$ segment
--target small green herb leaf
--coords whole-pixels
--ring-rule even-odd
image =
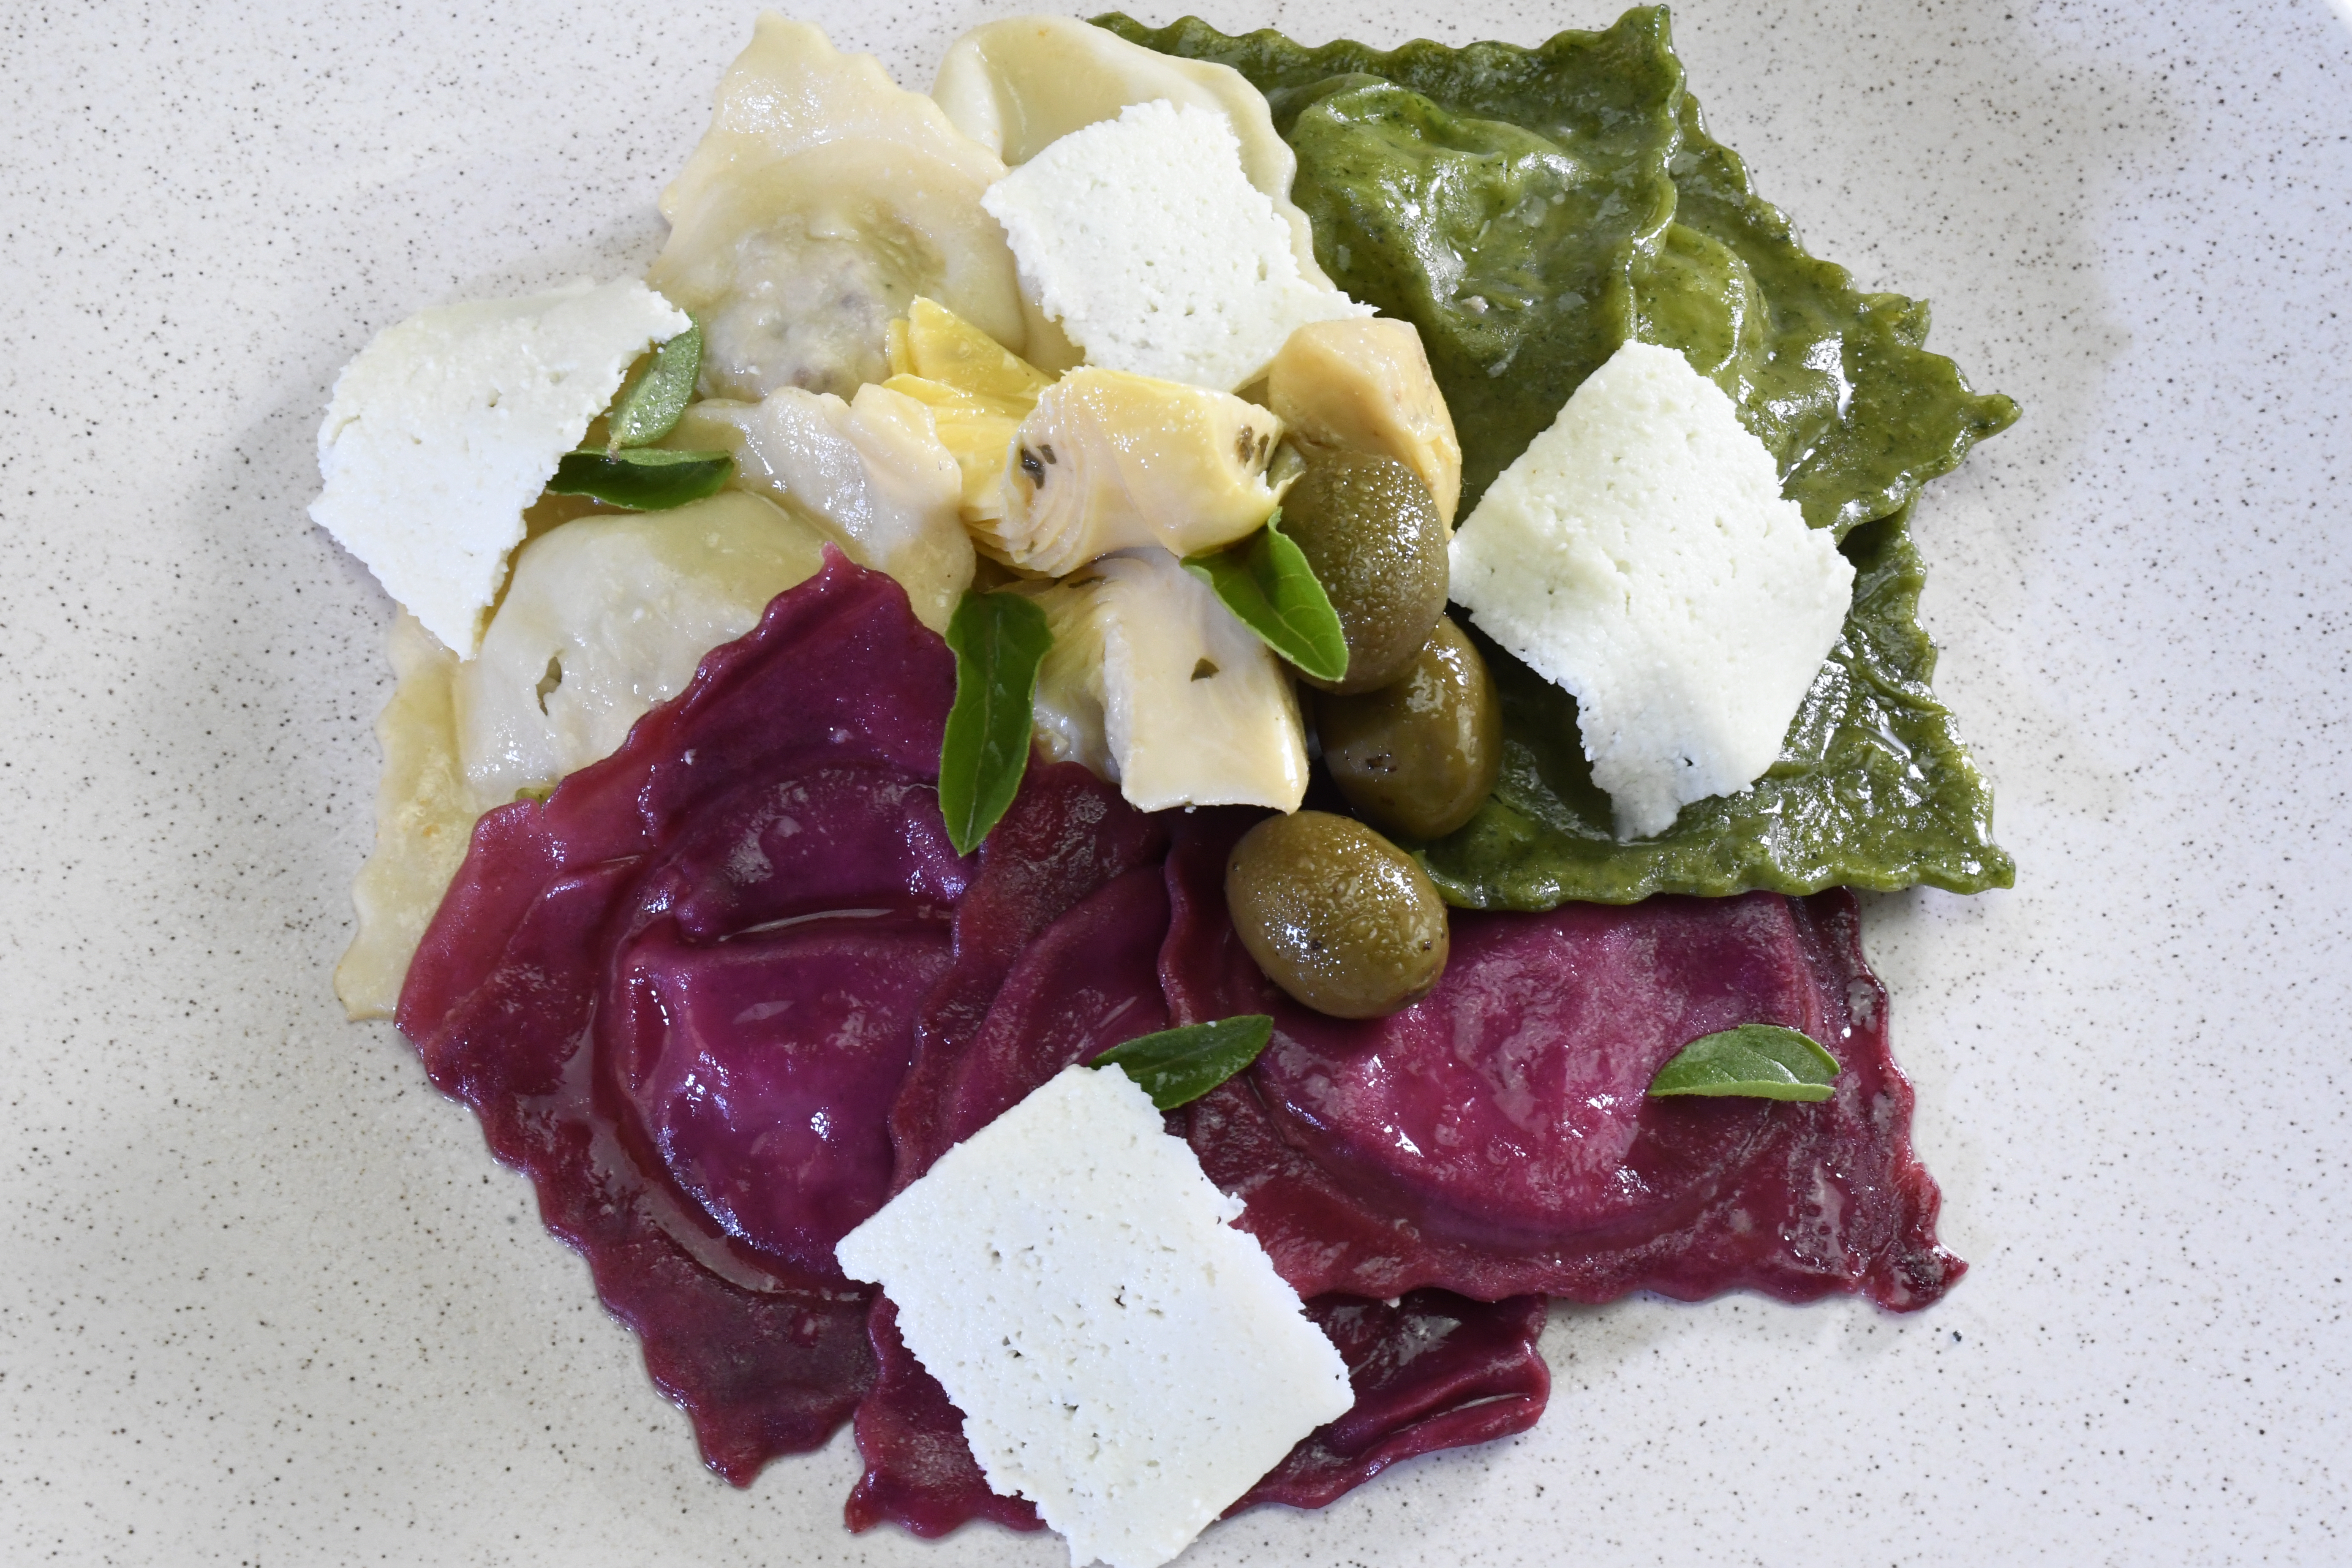
[[[627,384],[615,400],[608,416],[608,452],[649,445],[671,432],[691,398],[695,388],[702,350],[702,331],[698,321],[658,346],[650,363]]]
[[[1818,1101],[1832,1099],[1839,1065],[1825,1048],[1800,1031],[1770,1025],[1748,1024],[1693,1040],[1657,1073],[1647,1093],[1653,1096],[1733,1096],[1798,1101]]]
[[[1230,611],[1279,655],[1316,679],[1337,680],[1345,675],[1349,656],[1340,624],[1328,596],[1299,546],[1280,531],[1278,508],[1261,531],[1222,551],[1184,559],[1184,569],[1209,584]]]
[[[729,453],[630,447],[615,452],[575,451],[565,454],[547,489],[557,493],[587,495],[609,503],[639,510],[668,510],[715,494],[727,482],[733,462]]]
[[[938,793],[950,839],[959,855],[976,848],[1013,800],[1029,758],[1035,679],[1053,641],[1046,616],[1036,604],[1015,594],[966,594],[951,617],[946,637],[956,660],[956,692],[943,736]]]
[[[1252,1064],[1270,1040],[1274,1020],[1266,1015],[1246,1015],[1162,1031],[1131,1039],[1099,1055],[1089,1066],[1118,1066],[1147,1091],[1159,1110],[1170,1110],[1192,1101]]]

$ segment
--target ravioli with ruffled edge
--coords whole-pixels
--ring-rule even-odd
[[[1298,164],[1292,197],[1310,219],[1318,261],[1341,289],[1417,327],[1464,441],[1464,512],[1596,368],[1630,337],[1680,349],[1731,396],[1812,526],[1832,530],[1857,572],[1854,605],[1772,768],[1747,792],[1695,802],[1660,836],[1622,844],[1580,748],[1574,699],[1482,639],[1503,700],[1507,759],[1494,797],[1465,827],[1416,850],[1448,900],[1465,907],[1544,910],[1571,900],[1627,903],[1663,890],[1719,896],[1756,888],[1799,895],[1838,884],[1887,891],[1920,882],[1964,893],[2011,885],[2015,863],[1991,839],[1991,793],[1930,687],[1937,652],[1916,619],[1923,569],[1907,525],[1918,489],[2018,416],[2009,398],[1973,393],[1951,361],[1925,351],[1928,308],[1897,294],[1859,292],[1843,268],[1806,254],[1784,215],[1755,194],[1738,156],[1710,138],[1672,48],[1666,9],[1642,6],[1602,32],[1564,32],[1542,46],[1410,44],[1387,52],[1344,41],[1309,49],[1269,30],[1229,37],[1192,17],[1155,30],[1115,13],[1097,25],[1156,51],[1232,66],[1264,92]]]

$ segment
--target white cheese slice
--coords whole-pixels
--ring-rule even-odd
[[[483,615],[499,594],[509,553],[526,532],[521,515],[617,391],[630,365],[646,348],[687,329],[689,318],[644,284],[629,279],[597,286],[585,281],[525,299],[471,302],[428,310],[380,333],[339,375],[317,443],[324,489],[310,508],[310,518],[373,570],[388,593],[459,657],[470,658],[478,647]]]
[[[1250,805],[1294,812],[1302,802],[1308,775],[1303,726],[1296,691],[1278,658],[1166,550],[1146,549],[1102,558],[1062,583],[1027,590],[1047,613],[1055,641],[1041,671],[1034,706],[1040,739],[1055,760],[1078,760],[1120,785],[1124,798],[1142,811],[1213,805]]]
[[[1621,839],[1662,833],[1687,802],[1746,790],[1774,763],[1792,718],[1838,637],[1851,598],[1853,573],[1827,531],[1809,529],[1797,504],[1783,499],[1773,457],[1740,423],[1730,398],[1672,349],[1629,342],[1577,389],[1556,420],[1489,488],[1451,545],[1451,594],[1499,644],[1577,698],[1582,744],[1597,784],[1610,794]]]
[[[1127,106],[1119,115],[1064,135],[989,188],[982,205],[1005,226],[1025,289],[1095,364],[1232,392],[1260,376],[1294,329],[1307,322],[1369,315],[1372,309],[1302,275],[1288,224],[1244,173],[1239,142],[1224,116],[1162,100]]]
[[[1047,1523],[1066,1536],[1075,1568],[1100,1560],[1118,1568],[1153,1568],[1173,1557],[1299,1440],[1353,1404],[1345,1363],[1254,1238],[1229,1226],[1243,1206],[1210,1183],[1184,1142],[1169,1136],[1149,1097],[1120,1070],[1071,1067],[960,1146],[838,1244],[837,1258],[850,1278],[879,1282],[896,1305],[904,1340],[965,1415],[964,1434],[992,1489],[1031,1498]]]
[[[1076,17],[1032,15],[983,23],[963,35],[943,56],[931,97],[961,132],[1016,167],[1060,138],[1096,121],[1114,119],[1127,105],[1160,100],[1196,106],[1223,118],[1235,132],[1243,172],[1284,219],[1303,278],[1320,288],[1329,282],[1315,260],[1310,222],[1289,197],[1297,168],[1296,155],[1276,132],[1266,97],[1230,66],[1160,54]]]

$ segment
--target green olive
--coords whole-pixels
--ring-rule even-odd
[[[1445,908],[1421,866],[1375,832],[1352,819],[1321,812],[1306,811],[1264,820],[1242,837],[1228,860],[1225,886],[1229,911],[1244,947],[1269,978],[1301,1004],[1333,1016],[1359,1018],[1387,1015],[1417,1000],[1435,984],[1447,963],[1448,937]]]
[[[1346,672],[1338,683],[1311,682],[1322,689],[1352,694],[1389,684],[1414,659],[1444,606],[1447,595],[1447,531],[1423,481],[1396,458],[1364,453],[1318,450],[1283,497],[1281,530],[1299,544],[1337,611],[1349,655]]]
[[[1467,823],[1493,791],[1502,760],[1501,710],[1496,687],[1476,647],[1450,618],[1442,616],[1432,637],[1402,677],[1379,690],[1352,696],[1323,695],[1315,703],[1324,762],[1350,807],[1378,829],[1423,842],[1441,837]]]

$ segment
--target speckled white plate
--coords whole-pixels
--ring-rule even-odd
[[[2352,26],[2317,3],[1689,0],[1675,31],[1710,120],[1827,257],[1937,305],[1936,346],[2027,412],[1920,507],[1942,689],[1995,780],[2018,889],[1969,900],[1926,891],[1870,900],[1868,943],[1893,993],[1896,1051],[1918,1084],[1917,1142],[1946,1191],[1945,1237],[1975,1268],[1948,1301],[1916,1317],[1742,1298],[1557,1311],[1550,1414],[1521,1439],[1412,1463],[1318,1515],[1265,1510],[1211,1531],[1187,1563],[2319,1563],[2352,1558],[2346,968],[2347,677]],[[731,3],[502,5],[10,6],[0,29],[0,1562],[16,1563],[1055,1563],[1059,1542],[976,1527],[939,1544],[842,1530],[851,1445],[775,1465],[745,1492],[714,1480],[572,1256],[388,1026],[347,1026],[328,990],[370,824],[386,601],[364,572],[306,523],[316,425],[332,374],[374,331],[425,305],[638,268],[659,244],[656,193],[692,144],[751,13]],[[1611,21],[1614,4],[1451,5],[1216,0],[1211,20],[1328,36],[1517,38]],[[803,10],[919,86],[960,28],[1012,5],[830,0]]]

